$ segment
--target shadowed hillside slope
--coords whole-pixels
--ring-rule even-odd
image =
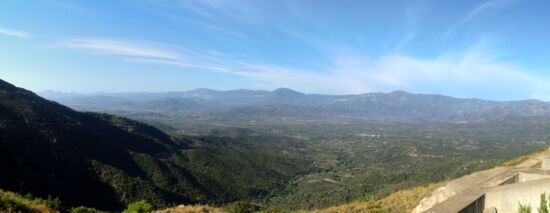
[[[119,209],[126,203],[139,198],[146,198],[160,204],[177,201],[201,201],[208,193],[195,184],[196,180],[181,165],[184,160],[179,151],[186,145],[178,143],[169,136],[158,130],[145,124],[114,116],[102,114],[77,112],[58,104],[41,98],[29,91],[19,88],[0,80],[0,161],[2,172],[0,179],[0,186],[7,190],[32,193],[43,197],[49,195],[58,196],[68,205],[87,205],[107,209]]]
[[[0,177],[0,188],[24,194],[29,193],[41,197],[53,196],[59,197],[67,207],[84,205],[106,210],[119,210],[128,203],[144,198],[158,207],[167,206],[174,203],[203,203],[207,202],[222,203],[243,199],[250,199],[267,196],[281,188],[294,176],[309,170],[309,161],[300,156],[297,150],[301,149],[300,144],[289,138],[281,140],[266,136],[255,136],[243,138],[231,136],[202,136],[198,137],[182,136],[174,138],[155,128],[140,122],[106,114],[78,112],[54,102],[46,100],[29,91],[19,88],[0,80],[0,166],[2,170]]]

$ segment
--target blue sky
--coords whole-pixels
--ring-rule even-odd
[[[548,24],[550,0],[496,0],[480,1],[458,0],[425,1],[317,0],[168,0],[65,1],[59,0],[27,1],[7,0],[0,2],[0,78],[34,91],[53,90],[69,92],[93,92],[172,91],[198,88],[227,89],[271,89],[286,87],[308,93],[341,94],[402,90],[417,93],[434,93],[462,97],[472,97],[498,100],[535,99],[550,100],[550,28]]]

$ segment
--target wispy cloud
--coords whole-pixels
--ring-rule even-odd
[[[47,46],[54,48],[81,49],[96,53],[113,56],[125,62],[168,65],[197,70],[202,70],[225,73],[238,74],[242,75],[255,72],[262,72],[263,70],[241,61],[231,58],[224,54],[213,51],[198,51],[175,47],[175,46],[155,42],[111,39],[85,38],[87,39],[73,39],[50,44]]]
[[[399,51],[404,47],[408,45],[415,37],[416,36],[416,32],[412,31],[409,31],[403,39],[394,47],[394,51]]]
[[[82,49],[104,54],[135,57],[171,60],[182,60],[182,55],[174,51],[168,50],[160,45],[147,42],[123,40],[100,39],[94,38],[89,39],[76,39],[55,43],[50,46],[54,47],[78,49]]]
[[[106,15],[106,14],[87,8],[61,2],[53,1],[46,1],[46,2],[56,6],[61,7],[68,10],[83,14],[102,15]]]
[[[417,31],[419,18],[419,14],[424,12],[425,8],[421,8],[420,6],[416,5],[415,6],[407,5],[405,9],[405,20],[407,33],[406,34],[402,39],[398,41],[393,50],[399,52],[402,48],[406,47],[410,42],[414,40],[418,33]]]
[[[183,68],[188,68],[197,70],[204,70],[223,73],[236,74],[247,74],[246,70],[244,69],[233,68],[221,66],[213,64],[205,64],[193,63],[185,61],[179,61],[167,60],[157,59],[135,58],[129,59],[124,59],[124,61],[134,63],[142,63],[153,64],[170,65],[175,66]]]
[[[206,0],[202,1],[134,1],[132,5],[148,13],[171,20],[171,21],[188,24],[192,24],[199,29],[201,28],[206,31],[213,31],[216,33],[220,33],[242,39],[249,38],[244,32],[239,32],[240,26],[237,25],[234,18],[240,16],[247,11],[243,10],[238,12],[226,13],[226,10],[230,10],[243,7],[244,2],[238,3],[225,3],[222,1],[213,1]],[[186,12],[197,15],[195,17],[189,16]],[[218,8],[224,5],[225,9],[221,8]]]
[[[443,37],[448,38],[452,37],[454,33],[464,26],[472,22],[477,18],[482,15],[489,12],[489,11],[504,7],[516,1],[517,0],[488,0],[477,5],[466,13],[462,17],[457,24],[453,25],[444,32]]]
[[[241,38],[245,39],[249,37],[246,34],[230,29],[226,27],[221,27],[217,25],[211,24],[207,22],[201,21],[188,20],[188,22],[193,23],[197,25],[205,28],[211,30],[222,33],[240,38]]]
[[[25,38],[30,36],[30,33],[22,31],[10,29],[0,27],[0,34],[14,37],[21,38]]]
[[[492,9],[494,9],[505,6],[513,2],[515,0],[489,0],[479,4],[465,15],[460,21],[459,25],[463,25],[473,20],[480,15]]]

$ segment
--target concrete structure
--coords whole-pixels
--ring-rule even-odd
[[[453,180],[446,185],[435,190],[430,197],[424,198],[416,208],[411,212],[416,213],[424,212],[429,213],[451,213],[455,212],[466,213],[516,213],[520,204],[531,205],[533,212],[537,212],[540,202],[540,195],[543,193],[550,193],[550,150],[548,150],[514,167],[500,167],[488,170],[478,172]]]

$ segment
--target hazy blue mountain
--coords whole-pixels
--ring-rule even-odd
[[[451,122],[474,121],[481,121],[511,116],[531,117],[536,116],[550,116],[550,103],[534,100],[510,101],[494,101],[475,99],[456,98],[441,95],[415,94],[399,91],[387,93],[368,93],[356,95],[336,95],[304,94],[284,87],[273,91],[245,90],[219,91],[206,89],[202,89],[180,92],[150,93],[102,93],[101,96],[95,95],[81,95],[69,94],[65,96],[57,94],[41,93],[44,97],[49,98],[77,109],[89,109],[92,105],[94,110],[122,110],[129,111],[146,109],[153,111],[179,111],[192,112],[198,110],[202,112],[208,111],[217,115],[233,117],[237,116],[236,112],[246,116],[293,116],[328,117],[332,116],[343,117],[353,117],[359,119],[383,119],[409,121],[444,121]],[[145,96],[142,100],[138,101],[138,96]]]

